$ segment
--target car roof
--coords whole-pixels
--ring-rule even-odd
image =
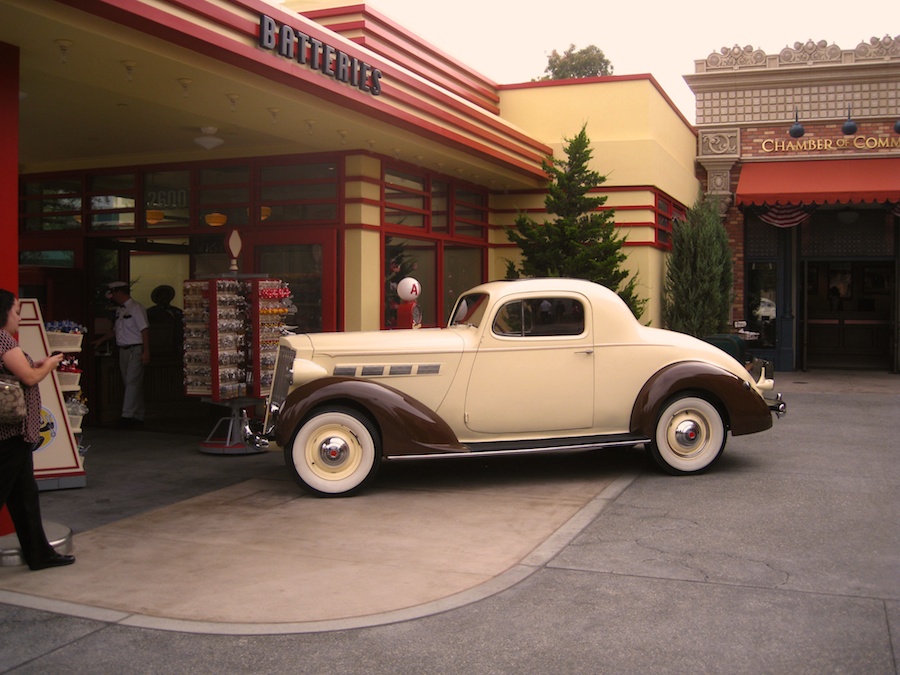
[[[577,292],[592,298],[611,300],[618,297],[615,293],[606,287],[583,279],[551,277],[543,277],[539,278],[527,278],[498,280],[485,283],[470,289],[469,292],[475,292],[488,293],[494,297],[499,298],[512,294],[538,292]]]

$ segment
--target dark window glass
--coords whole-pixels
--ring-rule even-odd
[[[33,251],[21,250],[19,253],[19,265],[34,265],[48,267],[74,268],[75,251],[69,250],[45,250]]]

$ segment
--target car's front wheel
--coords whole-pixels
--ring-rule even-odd
[[[683,396],[669,401],[662,410],[658,418],[653,439],[648,445],[652,457],[663,470],[673,475],[697,473],[707,469],[722,455],[727,437],[725,424],[720,413],[713,404],[702,398],[691,396]]]
[[[331,408],[322,408],[315,410],[299,429],[292,442],[285,450],[285,462],[297,481],[305,490],[317,496],[348,496],[356,492],[371,480],[377,472],[381,458],[380,438],[375,426],[369,418],[354,409],[338,406]]]

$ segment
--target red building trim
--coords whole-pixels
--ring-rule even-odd
[[[0,287],[16,293],[18,289],[18,187],[19,111],[19,47],[0,42],[0,149],[0,223],[6,223],[2,228],[3,244],[0,248]]]

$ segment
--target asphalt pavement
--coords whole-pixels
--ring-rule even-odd
[[[306,497],[288,480],[279,455],[213,456],[198,452],[197,435],[86,429],[88,484],[86,488],[41,493],[45,519],[72,527],[78,562],[72,567],[38,572],[0,567],[0,672],[25,673],[689,673],[897,673],[900,656],[900,475],[895,427],[900,409],[900,376],[881,373],[818,371],[775,374],[789,413],[765,433],[729,439],[724,457],[707,475],[675,478],[659,473],[641,448],[567,455],[415,462],[385,465],[371,489],[353,499],[321,500]]]

